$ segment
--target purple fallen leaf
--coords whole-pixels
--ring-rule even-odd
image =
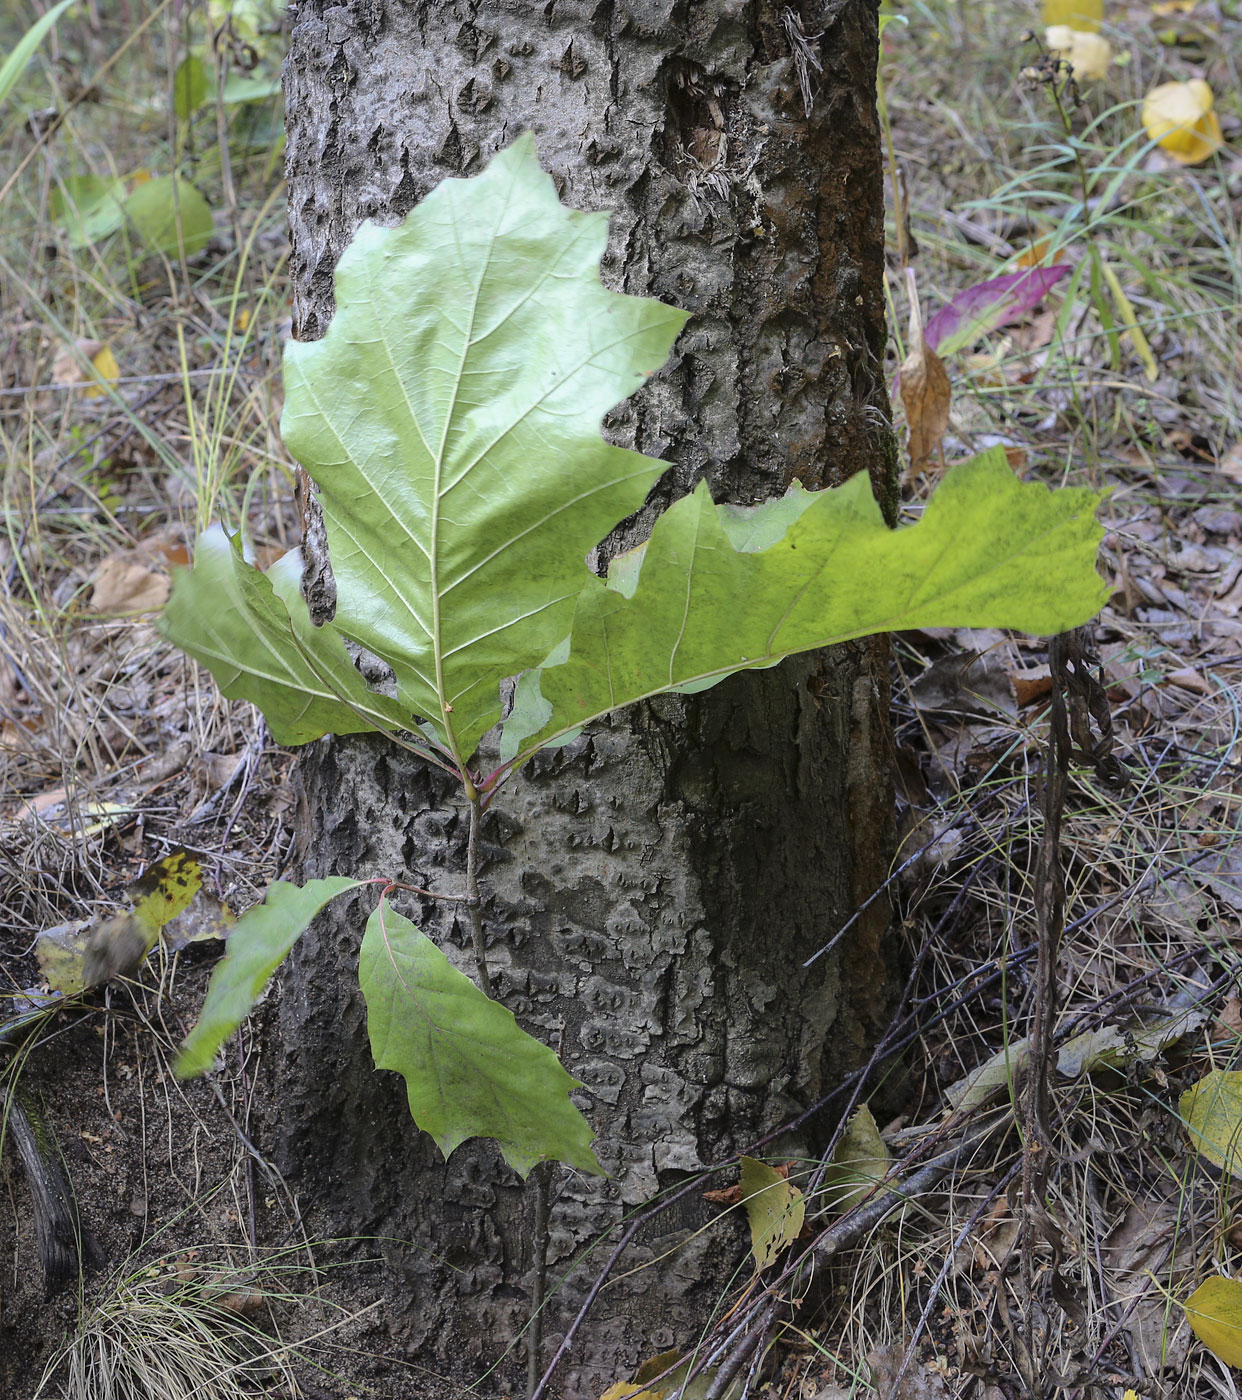
[[[1070,265],[1057,265],[1021,271],[977,284],[960,292],[928,321],[925,334],[928,344],[942,357],[967,347],[984,334],[1020,319],[1034,308],[1054,285],[1070,272]]]

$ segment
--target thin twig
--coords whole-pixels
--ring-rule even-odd
[[[881,1193],[868,1203],[844,1217],[818,1237],[807,1253],[817,1262],[824,1263],[873,1229],[891,1213],[932,1190],[989,1136],[999,1127],[1011,1121],[1007,1111],[1002,1117],[966,1134],[951,1147],[902,1180],[881,1187]]]

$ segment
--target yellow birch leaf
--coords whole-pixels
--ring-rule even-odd
[[[1047,28],[1045,35],[1047,49],[1070,64],[1074,78],[1080,82],[1102,79],[1106,74],[1113,57],[1111,44],[1099,34],[1080,30],[1067,25],[1055,25]]]
[[[1159,85],[1147,93],[1142,106],[1142,123],[1149,137],[1176,162],[1188,165],[1199,164],[1219,150],[1223,143],[1219,119],[1214,110],[1214,96],[1208,84],[1199,78],[1185,82],[1171,82]]]
[[[741,1194],[750,1227],[753,1257],[756,1263],[756,1272],[761,1272],[770,1266],[800,1233],[805,1219],[805,1204],[802,1192],[777,1170],[765,1163],[746,1156],[741,1156]]]
[[[44,980],[50,989],[69,996],[85,990],[86,983],[82,968],[87,943],[91,935],[91,923],[85,919],[41,930],[36,937],[35,952]]]
[[[1242,1071],[1213,1070],[1180,1096],[1179,1111],[1187,1127],[1193,1148],[1209,1161],[1236,1176],[1242,1177]]]
[[[601,1395],[600,1400],[663,1400],[666,1394],[684,1381],[689,1369],[687,1365],[677,1366],[682,1359],[679,1350],[668,1350],[650,1358],[640,1365],[632,1382],[618,1382],[611,1386]],[[648,1385],[659,1378],[659,1388],[648,1389]]]
[[[202,875],[200,863],[181,849],[150,865],[127,892],[135,901],[133,916],[149,934],[151,945],[161,929],[188,908],[202,886]]]
[[[91,362],[97,382],[90,385],[85,391],[86,397],[102,397],[105,392],[102,383],[116,384],[120,377],[120,368],[111,347],[105,343],[92,357]]]
[[[824,1185],[829,1194],[832,1209],[843,1214],[869,1197],[892,1166],[892,1157],[879,1132],[878,1126],[868,1105],[863,1104],[851,1118],[834,1152],[831,1164],[824,1178]]]
[[[1242,1280],[1215,1276],[1205,1281],[1191,1296],[1183,1306],[1190,1325],[1195,1334],[1213,1354],[1230,1366],[1242,1368]]]

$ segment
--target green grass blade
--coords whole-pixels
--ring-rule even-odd
[[[39,18],[23,36],[0,68],[0,105],[6,100],[15,86],[29,61],[62,14],[74,4],[76,0],[60,0],[53,8]]]

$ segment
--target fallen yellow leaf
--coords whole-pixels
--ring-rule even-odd
[[[1195,1334],[1213,1354],[1230,1366],[1242,1368],[1242,1281],[1216,1276],[1205,1281],[1191,1296],[1183,1306],[1190,1325]]]
[[[1049,51],[1069,63],[1075,80],[1082,82],[1103,79],[1112,61],[1112,48],[1108,41],[1097,33],[1080,30],[1067,25],[1055,25],[1047,28],[1045,36],[1046,45]]]
[[[907,269],[907,282],[910,304],[907,356],[900,368],[898,391],[905,408],[909,434],[908,447],[911,477],[918,474],[941,449],[941,441],[948,427],[951,398],[951,386],[943,363],[924,337],[922,317],[913,270]]]
[[[91,577],[92,591],[88,606],[96,613],[117,614],[152,612],[159,610],[168,599],[171,583],[167,574],[151,568],[146,556],[136,551],[124,551],[107,557]]]
[[[1193,1148],[1215,1165],[1228,1171],[1236,1177],[1242,1177],[1242,1071],[1212,1070],[1180,1096],[1179,1112],[1186,1125]]]
[[[91,358],[91,363],[98,381],[114,384],[120,379],[120,369],[111,347],[104,343]],[[105,392],[101,382],[97,382],[88,387],[85,392],[87,397],[101,397]]]
[[[770,1266],[799,1235],[805,1219],[805,1202],[801,1191],[778,1170],[759,1160],[741,1156],[741,1196],[751,1230],[752,1250],[757,1272],[761,1272]]]
[[[1199,164],[1219,150],[1223,143],[1219,119],[1214,110],[1214,96],[1208,84],[1199,78],[1185,82],[1169,82],[1153,88],[1145,97],[1142,110],[1142,123],[1149,137],[1177,162],[1188,165]]]

